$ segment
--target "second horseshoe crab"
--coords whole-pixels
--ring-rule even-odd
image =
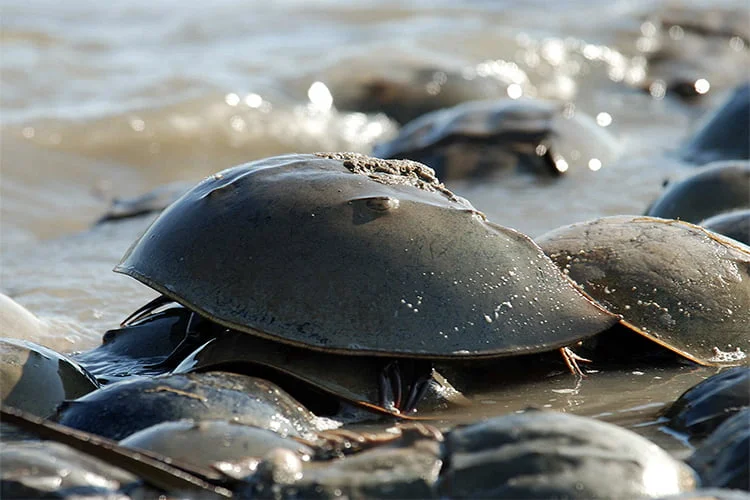
[[[750,247],[686,222],[642,216],[611,216],[556,229],[536,239],[544,251],[576,282],[591,296],[609,310],[622,316],[621,324],[692,361],[703,365],[744,364],[750,348]]]
[[[421,162],[433,168],[444,181],[466,178],[481,178],[504,171],[519,169],[544,177],[555,177],[578,170],[597,171],[617,156],[619,147],[614,137],[599,127],[593,119],[562,104],[550,101],[523,99],[500,99],[466,102],[450,108],[433,111],[406,124],[395,138],[374,147],[374,155],[385,158],[406,158]]]

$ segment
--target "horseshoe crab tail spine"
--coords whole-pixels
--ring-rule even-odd
[[[196,470],[186,471],[188,466],[175,467],[155,458],[149,457],[145,451],[136,451],[120,446],[114,441],[48,421],[12,407],[1,405],[0,412],[3,421],[34,433],[43,438],[59,442],[137,475],[153,486],[168,492],[191,491],[207,491],[222,497],[231,498],[233,494],[230,490],[207,481],[204,473]]]

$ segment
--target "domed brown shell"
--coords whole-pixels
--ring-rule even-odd
[[[611,311],[621,315],[626,326],[693,361],[707,365],[744,363],[750,349],[750,247],[687,222],[640,216],[613,216],[557,228],[536,240],[548,255],[591,296]]]
[[[520,233],[491,223],[467,202],[447,190],[426,166],[410,161],[387,161],[346,153],[274,157],[229,169],[206,179],[165,210],[129,251],[115,270],[131,276],[202,315],[224,326],[288,343],[331,352],[429,358],[495,356],[555,349],[604,330],[617,319],[580,293],[531,239]]]

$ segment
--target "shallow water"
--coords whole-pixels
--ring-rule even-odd
[[[275,154],[327,150],[370,151],[373,144],[395,135],[398,126],[385,116],[336,111],[336,98],[372,74],[398,75],[406,68],[441,68],[472,74],[493,75],[516,86],[507,93],[565,100],[592,117],[617,143],[620,158],[595,172],[585,171],[549,183],[518,175],[491,182],[456,181],[448,185],[495,221],[534,236],[561,225],[605,215],[641,213],[661,189],[662,180],[689,172],[673,155],[698,119],[740,81],[748,61],[747,36],[709,37],[702,43],[678,30],[668,36],[680,57],[689,59],[712,87],[706,95],[689,102],[636,90],[647,82],[644,59],[654,48],[655,17],[665,3],[622,0],[607,4],[584,0],[515,2],[358,2],[322,1],[242,2],[226,0],[193,7],[169,0],[161,2],[133,1],[119,7],[88,0],[61,3],[47,0],[4,2],[0,43],[2,142],[0,288],[43,319],[49,328],[37,341],[67,353],[97,346],[102,334],[155,294],[132,280],[110,271],[149,221],[144,219],[91,227],[115,197],[133,196],[172,180],[196,181],[227,166]],[[482,418],[536,404],[638,425],[655,421],[655,412],[712,370],[692,368],[662,369],[635,367],[629,371],[593,375],[578,387],[568,377],[481,395],[475,409],[447,417],[451,422]],[[747,10],[746,2],[714,1],[683,5],[703,13]]]

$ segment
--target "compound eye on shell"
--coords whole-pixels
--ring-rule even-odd
[[[374,211],[380,212],[384,212],[397,209],[399,207],[400,203],[399,199],[391,197],[384,196],[380,197],[373,197],[364,199],[366,207]]]

